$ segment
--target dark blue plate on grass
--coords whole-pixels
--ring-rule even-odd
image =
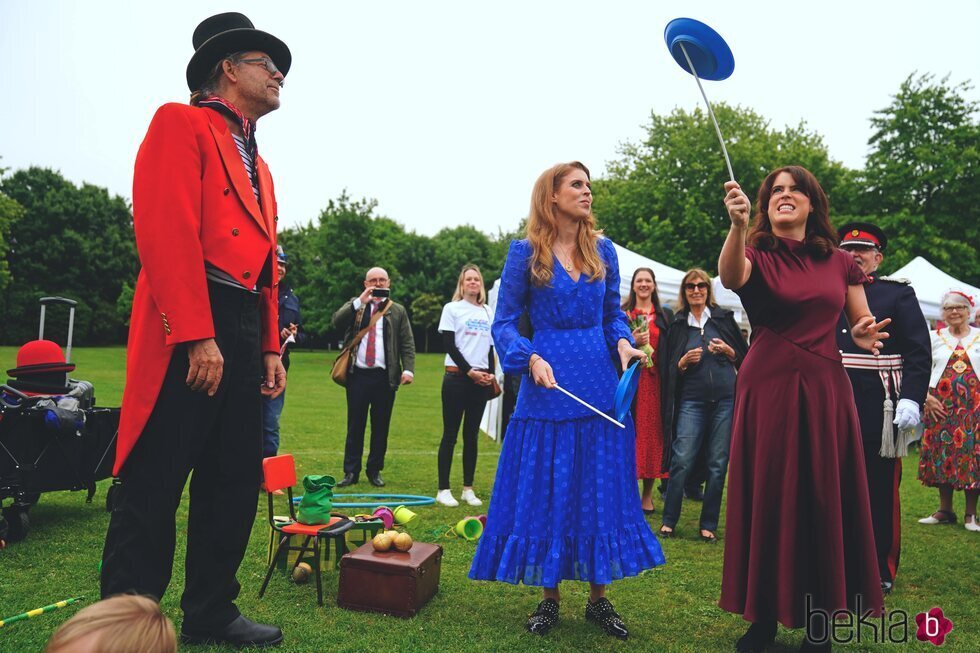
[[[639,360],[636,360],[627,367],[627,369],[621,377],[614,396],[614,418],[622,424],[628,414],[634,397],[637,391],[640,376],[639,376],[642,365]]]

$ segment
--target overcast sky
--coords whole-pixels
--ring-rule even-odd
[[[185,67],[192,53],[191,34],[202,18],[235,9],[287,43],[294,57],[279,110],[260,119],[257,134],[260,150],[275,176],[282,227],[308,222],[345,189],[355,198],[377,198],[380,212],[425,235],[466,222],[490,233],[513,229],[526,213],[533,181],[543,169],[558,161],[580,159],[600,176],[623,142],[640,140],[651,112],[666,114],[676,107],[692,110],[702,103],[694,81],[671,60],[662,37],[670,19],[684,15],[707,22],[723,35],[735,54],[735,72],[726,82],[705,82],[709,99],[752,107],[779,128],[803,121],[824,136],[832,157],[854,168],[864,164],[873,111],[887,106],[902,80],[914,71],[950,75],[951,82],[980,81],[979,0],[828,0],[813,2],[499,0],[479,3],[462,1],[166,2],[0,0],[0,81],[5,92],[0,107],[0,166],[16,168],[37,165],[55,168],[75,183],[90,182],[130,199],[133,159],[153,112],[162,102],[186,102]]]

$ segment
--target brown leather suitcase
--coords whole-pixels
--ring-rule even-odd
[[[385,552],[376,552],[369,541],[340,559],[340,579],[337,603],[340,607],[352,610],[378,612],[401,617],[413,617],[438,591],[441,562],[443,551],[441,546],[417,541],[408,552],[389,551]]]

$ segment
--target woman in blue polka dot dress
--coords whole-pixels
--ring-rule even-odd
[[[469,576],[475,580],[492,580],[543,587],[543,599],[525,625],[529,631],[543,635],[558,623],[561,580],[579,580],[591,583],[584,615],[612,636],[628,638],[627,628],[604,595],[608,583],[665,563],[660,544],[643,518],[635,476],[635,438],[631,419],[623,430],[553,388],[557,384],[600,409],[610,412],[618,380],[616,366],[645,355],[635,347],[620,305],[618,260],[612,243],[595,229],[589,171],[581,162],[556,165],[543,173],[534,186],[525,240],[512,241],[503,272],[492,333],[505,372],[530,375],[534,384],[524,382],[503,444],[484,534],[477,548]],[[528,310],[534,334],[531,340],[518,334],[518,319]]]

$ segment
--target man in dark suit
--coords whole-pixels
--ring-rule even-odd
[[[885,233],[873,224],[855,222],[844,225],[838,230],[841,249],[851,254],[868,278],[865,290],[870,311],[877,320],[892,318],[888,330],[891,338],[884,340],[879,356],[875,357],[857,348],[852,339],[845,317],[841,316],[837,333],[838,345],[853,388],[861,425],[874,533],[883,593],[889,593],[892,589],[900,558],[900,512],[898,492],[902,469],[901,456],[905,455],[908,438],[907,431],[920,423],[920,411],[926,396],[931,368],[931,348],[927,325],[914,292],[907,280],[880,276],[877,271],[887,244]]]
[[[352,355],[346,390],[348,415],[343,478],[336,486],[343,487],[357,483],[363,454],[365,429],[369,412],[371,419],[371,433],[370,448],[366,464],[366,474],[371,484],[377,487],[386,485],[379,472],[383,469],[391,415],[396,392],[400,385],[412,384],[414,376],[415,348],[413,332],[404,307],[390,299],[390,282],[387,272],[378,266],[367,271],[362,294],[344,304],[332,317],[333,327],[344,332],[344,346],[348,345],[359,331],[367,327],[374,314],[384,311],[383,315],[360,341]]]

